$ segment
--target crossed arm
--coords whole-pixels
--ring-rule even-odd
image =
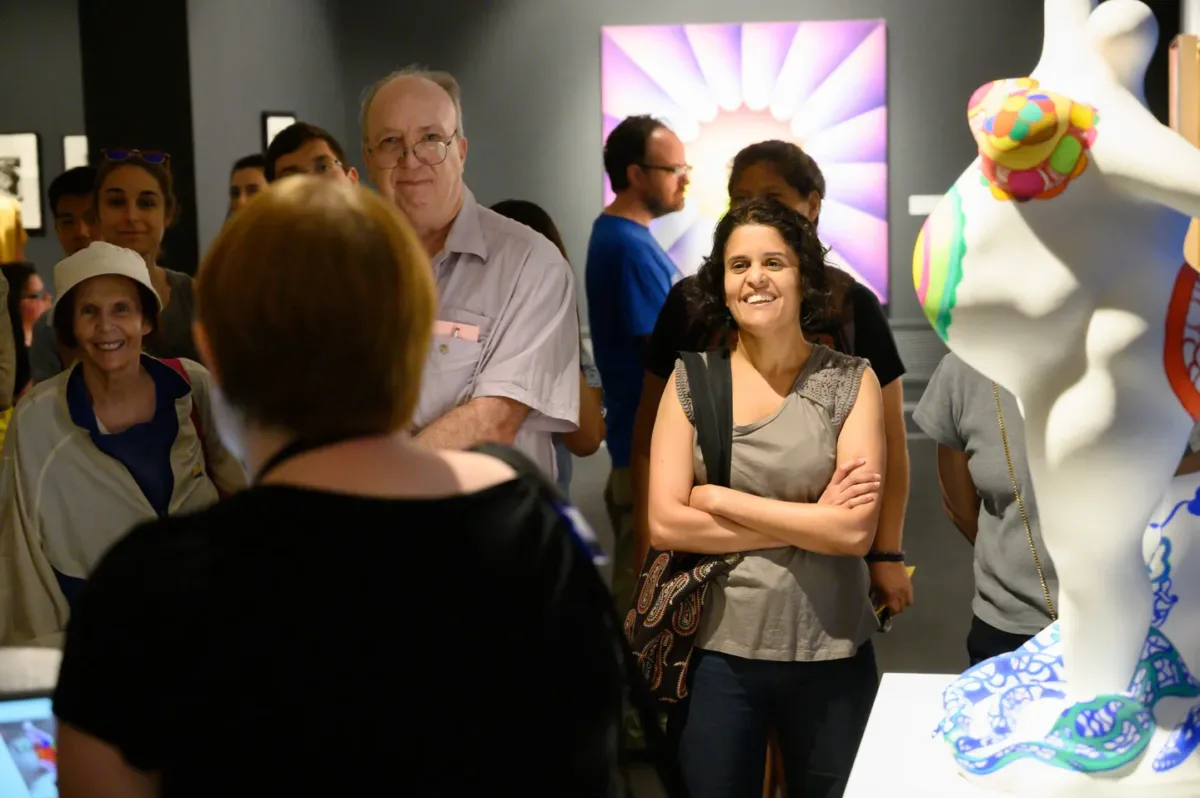
[[[870,549],[879,513],[878,501],[834,505],[769,499],[718,486],[693,486],[692,449],[693,430],[673,389],[664,392],[652,436],[649,480],[648,525],[652,545],[657,549],[716,554],[789,546],[829,555],[862,556]],[[860,460],[865,471],[882,474],[886,453],[881,392],[873,370],[864,371],[858,397],[838,437],[837,456],[839,467]]]

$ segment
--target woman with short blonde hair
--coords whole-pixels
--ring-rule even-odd
[[[430,262],[408,224],[392,206],[366,190],[306,176],[281,179],[229,222],[200,267],[196,337],[217,384],[221,437],[244,458],[256,485],[202,513],[139,527],[111,551],[93,578],[69,633],[54,707],[59,718],[59,781],[64,796],[274,794],[486,793],[512,786],[525,795],[612,796],[622,680],[616,622],[584,541],[592,541],[575,513],[552,502],[553,489],[515,452],[437,452],[415,444],[406,432],[416,403],[434,320],[436,297]],[[232,729],[253,735],[254,763],[228,753]],[[511,735],[513,717],[521,717],[528,732]]]

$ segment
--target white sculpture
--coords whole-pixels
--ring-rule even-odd
[[[926,222],[914,256],[914,280],[927,315],[953,352],[1017,396],[1025,419],[1029,463],[1045,542],[1058,574],[1060,621],[1023,650],[975,667],[946,692],[948,716],[942,728],[964,772],[1008,793],[1047,795],[1128,795],[1152,785],[1156,795],[1200,795],[1200,759],[1192,739],[1182,756],[1161,758],[1167,738],[1200,734],[1185,722],[1200,686],[1188,671],[1200,673],[1200,634],[1171,638],[1155,622],[1155,590],[1142,549],[1152,515],[1161,505],[1200,409],[1200,300],[1196,273],[1183,261],[1183,243],[1191,216],[1200,216],[1200,151],[1155,119],[1145,106],[1141,85],[1159,33],[1148,7],[1133,0],[1045,0],[1045,36],[1041,60],[1030,76],[986,85],[971,99],[967,116],[981,153]],[[1178,627],[1200,626],[1200,595],[1178,594],[1171,621]],[[1173,515],[1171,533],[1200,531],[1200,519],[1189,512]],[[1176,547],[1176,568],[1200,574],[1200,566],[1182,562],[1183,544]],[[1168,675],[1148,685],[1147,670]],[[1157,547],[1161,530],[1148,533]]]

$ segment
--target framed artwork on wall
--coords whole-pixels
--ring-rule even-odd
[[[63,149],[64,171],[78,167],[89,165],[90,161],[88,147],[88,140],[86,135],[68,135],[63,137]]]
[[[649,114],[663,120],[683,140],[693,170],[684,210],[656,220],[650,228],[684,275],[694,273],[711,247],[713,228],[728,206],[727,187],[730,163],[739,149],[759,141],[778,139],[794,142],[815,159],[824,174],[827,189],[820,213],[819,234],[831,251],[828,260],[873,290],[885,305],[889,296],[886,25],[882,20],[603,27],[601,32],[602,130],[604,138],[627,115]],[[604,204],[615,196],[604,176]]]
[[[291,125],[296,123],[297,119],[294,113],[284,112],[262,112],[262,149],[264,154],[271,142],[278,133]]]
[[[42,189],[40,175],[40,143],[38,133],[11,133],[0,135],[0,193],[5,193],[17,198],[21,204],[21,215],[25,229],[30,233],[40,234],[44,232],[41,201]]]

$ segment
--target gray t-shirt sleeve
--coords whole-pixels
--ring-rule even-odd
[[[42,315],[34,325],[32,342],[29,353],[32,380],[36,383],[50,379],[62,371],[64,367],[62,363],[52,322],[52,313],[48,312]]]
[[[965,451],[966,445],[960,426],[963,403],[963,392],[966,375],[964,363],[952,353],[946,355],[939,364],[928,384],[913,414],[913,421],[937,443],[958,451]]]

